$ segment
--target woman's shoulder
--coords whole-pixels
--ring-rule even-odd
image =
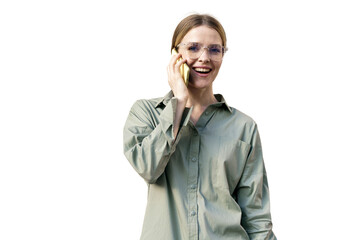
[[[238,110],[237,108],[231,107],[230,108],[232,109],[231,116],[229,120],[234,129],[232,130],[234,131],[247,132],[249,136],[257,129],[257,124],[253,117],[250,116],[242,111]]]
[[[230,126],[225,132],[224,130],[226,136],[237,136],[236,139],[248,143],[246,144],[251,144],[251,140],[258,127],[256,121],[250,116],[242,111],[238,110],[237,108],[231,107],[230,107],[232,111],[231,112],[230,116],[224,121],[228,121],[223,125]],[[229,132],[230,130],[231,134]]]
[[[236,120],[237,122],[241,122],[249,124],[256,124],[255,120],[250,116],[242,111],[232,106],[228,106],[228,107],[230,110],[232,120]]]
[[[139,108],[137,107],[144,108],[158,108],[156,107],[163,105],[161,104],[166,104],[173,96],[171,91],[164,96],[163,97],[147,98],[137,99],[133,105],[133,109],[134,107]]]
[[[137,99],[133,104],[131,108],[131,110],[140,109],[146,110],[147,109],[154,109],[159,105],[160,105],[162,97],[156,97],[158,98],[153,98],[147,99],[143,98],[141,99]]]
[[[231,108],[233,113],[235,117],[243,120],[249,122],[255,122],[253,118],[247,114],[242,111],[240,111],[240,110],[236,108],[231,106],[230,108]]]
[[[222,107],[222,109],[224,109],[226,113],[230,118],[229,120],[235,120],[238,122],[250,123],[254,123],[255,122],[254,119],[245,113],[234,107],[228,104],[223,95],[219,93],[217,94],[215,94],[215,96]]]

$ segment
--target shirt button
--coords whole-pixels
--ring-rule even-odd
[[[195,158],[194,156],[191,160],[194,162],[197,160],[196,156]]]
[[[211,112],[207,111],[206,110],[205,115],[209,115],[209,113]]]
[[[195,216],[196,214],[195,210],[194,212],[193,210],[190,214],[191,216]]]
[[[196,185],[194,184],[193,184],[189,187],[192,189],[196,189]]]

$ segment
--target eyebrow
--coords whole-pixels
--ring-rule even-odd
[[[194,44],[199,45],[204,45],[198,42],[189,42],[186,44],[192,44],[196,45]],[[220,46],[220,47],[223,45],[219,44],[211,44],[207,45],[207,47],[212,46]]]
[[[186,44],[194,44],[201,45],[199,42],[189,42]]]

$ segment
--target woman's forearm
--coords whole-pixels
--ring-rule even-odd
[[[176,110],[174,122],[173,129],[174,138],[175,140],[179,131],[181,121],[183,113],[185,109],[187,101],[187,98],[178,98]]]

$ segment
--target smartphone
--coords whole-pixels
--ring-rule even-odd
[[[181,75],[186,85],[188,85],[190,70],[190,69],[186,63],[185,63],[181,65],[180,68]],[[173,49],[172,50],[172,55],[174,55],[178,54],[178,53],[175,48]],[[182,60],[181,56],[177,61],[177,62],[181,60]]]

